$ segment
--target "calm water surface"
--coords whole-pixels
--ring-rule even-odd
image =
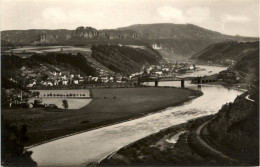
[[[33,151],[32,158],[37,162],[39,166],[70,166],[75,165],[80,166],[84,166],[88,164],[98,162],[107,155],[124,146],[144,137],[157,132],[165,128],[182,123],[194,118],[215,113],[220,109],[223,104],[234,101],[233,100],[243,92],[241,91],[225,88],[221,86],[203,85],[201,89],[204,95],[190,101],[180,106],[168,108],[160,112],[137,119],[114,125],[90,131],[51,142],[31,148],[30,150]],[[180,82],[160,82],[159,86],[167,86],[180,85]],[[197,85],[192,85],[186,81],[186,86],[197,90]],[[154,83],[148,83],[149,85]]]

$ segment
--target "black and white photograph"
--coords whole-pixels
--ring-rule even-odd
[[[1,166],[12,167],[81,167],[92,166],[96,167],[131,166],[259,166],[259,14],[260,4],[259,0],[0,0],[1,76]]]

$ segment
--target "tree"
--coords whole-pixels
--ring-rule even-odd
[[[66,109],[69,107],[68,102],[65,98],[63,101],[62,99],[62,106]]]
[[[49,76],[46,74],[45,74],[40,78],[44,81],[46,81],[47,80]]]
[[[5,120],[2,117],[1,125],[2,133],[2,137],[1,152],[2,150],[1,159],[1,165],[6,166],[35,166],[38,164],[31,159],[31,155],[32,153],[33,152],[24,150],[24,147],[22,143],[28,139],[27,135],[26,137],[27,129],[26,125],[22,125],[22,127],[12,126],[11,126],[9,121]]]

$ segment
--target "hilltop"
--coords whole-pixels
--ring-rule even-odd
[[[254,39],[254,38],[238,36],[234,36],[222,34],[218,32],[209,30],[192,24],[182,24],[164,23],[160,23],[158,24],[139,24],[133,25],[126,27],[118,28],[118,30],[132,30],[138,33],[139,33],[142,38],[155,39],[167,39],[171,38],[176,39],[202,39],[219,41],[220,40],[241,40],[245,41]]]

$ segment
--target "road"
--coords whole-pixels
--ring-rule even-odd
[[[202,129],[215,118],[215,117],[211,119],[200,126],[199,127],[196,132],[196,139],[198,140],[202,147],[207,148],[209,152],[213,153],[215,156],[216,154],[216,156],[229,161],[233,162],[238,163],[238,161],[232,158],[217,150],[204,141],[201,136]]]
[[[253,102],[255,101],[251,99],[250,100],[249,95],[248,95],[244,98],[252,102]]]

